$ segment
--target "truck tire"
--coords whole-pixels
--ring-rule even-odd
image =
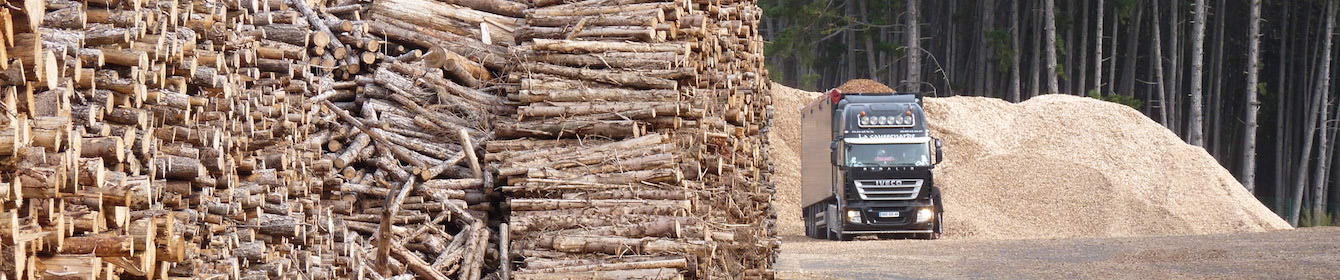
[[[935,208],[935,219],[932,233],[929,234],[928,239],[932,240],[939,239],[943,231],[943,226],[944,222],[943,217],[943,213],[944,211],[940,194],[938,188],[934,189],[935,193],[933,195],[933,201]]]
[[[805,224],[805,236],[810,238],[819,239],[817,228],[818,227],[817,222],[814,217],[813,207],[807,207],[802,210],[804,217],[803,221]]]
[[[826,227],[825,234],[826,232],[827,239],[835,241],[849,241],[853,240],[855,235],[847,234],[840,234],[841,229],[836,229],[830,226]],[[842,221],[834,216],[839,214],[831,211],[828,211],[830,207],[824,207],[825,215],[827,221],[842,222]]]
[[[824,213],[823,210],[824,210],[823,206],[816,205],[814,206],[809,206],[809,218],[814,221],[811,224],[815,230],[815,232],[813,232],[813,236],[808,236],[816,239],[817,240],[823,240],[823,238],[828,238],[828,224],[825,224],[822,226],[819,225],[819,218],[814,216],[819,216],[819,213]]]
[[[934,225],[933,231],[930,235],[928,239],[932,240],[939,239],[943,231],[943,221],[942,223],[943,214],[942,210],[937,209],[936,216],[936,221]]]

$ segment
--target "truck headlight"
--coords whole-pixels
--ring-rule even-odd
[[[852,223],[861,223],[861,212],[858,210],[848,210],[847,213],[847,217],[849,222]]]
[[[925,208],[921,208],[923,209],[918,210],[916,216],[916,223],[925,223],[931,221],[934,217],[934,213],[931,209]]]

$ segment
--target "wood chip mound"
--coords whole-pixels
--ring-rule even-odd
[[[803,224],[800,218],[800,190],[799,186],[801,181],[800,164],[800,149],[801,139],[799,110],[822,94],[790,88],[774,82],[772,86],[773,103],[778,113],[774,116],[772,129],[767,133],[770,143],[768,151],[771,155],[775,170],[775,175],[771,177],[772,181],[778,188],[773,203],[778,215],[778,233],[784,235],[799,235],[803,233]]]
[[[846,93],[894,93],[896,91],[881,83],[870,79],[853,79],[855,80],[850,80],[837,88],[839,91]]]
[[[1068,95],[1045,95],[1016,105],[996,99],[975,97],[929,98],[924,102],[934,135],[945,140],[946,159],[936,170],[936,180],[944,194],[947,238],[1007,239],[1207,234],[1285,229],[1291,227],[1259,202],[1203,149],[1186,144],[1175,134],[1131,108],[1117,104]]]
[[[1203,149],[1185,144],[1179,137],[1131,108],[1088,98],[1047,94],[1016,105],[996,99],[975,97],[926,98],[925,105],[935,137],[945,140],[946,160],[936,168],[936,180],[944,193],[947,238],[970,239],[1013,239],[1204,234],[1289,229],[1289,225],[1255,199]],[[772,179],[779,189],[774,202],[779,214],[778,229],[781,235],[801,235],[803,228],[799,213],[800,174],[798,141],[801,137],[798,114],[780,114],[774,120],[771,150],[777,173]],[[796,112],[820,93],[800,91],[774,84],[772,95],[778,112]]]

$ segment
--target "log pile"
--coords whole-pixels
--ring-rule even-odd
[[[0,14],[0,220],[0,279],[72,278],[77,279],[161,278],[300,279],[394,278],[459,279],[506,278],[515,263],[518,279],[575,278],[770,278],[776,245],[765,138],[770,103],[757,28],[760,10],[751,2],[591,0],[586,2],[486,0],[383,0],[135,1],[9,0]]]
[[[507,193],[509,252],[516,279],[675,279],[683,277],[707,279],[772,279],[771,266],[779,243],[774,231],[775,214],[770,205],[774,187],[769,184],[770,164],[764,152],[770,102],[761,39],[756,31],[762,14],[753,1],[705,1],[683,0],[622,1],[597,0],[577,1],[536,0],[524,13],[524,24],[515,31],[520,61],[509,75],[508,101],[517,108],[510,118],[495,123],[496,140],[487,143],[485,160],[498,174],[502,190]]]
[[[0,155],[0,279],[108,279],[131,278],[324,279],[375,278],[478,279],[490,277],[500,254],[491,228],[491,176],[480,167],[475,148],[490,137],[487,124],[493,115],[512,112],[501,97],[484,90],[509,63],[505,57],[520,16],[517,4],[509,1],[345,1],[262,0],[258,1],[214,1],[192,0],[131,1],[9,0],[0,15]]]

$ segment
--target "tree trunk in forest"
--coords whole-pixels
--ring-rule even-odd
[[[867,75],[868,78],[876,81],[883,82],[878,74],[878,66],[876,57],[878,53],[875,47],[874,41],[876,37],[876,33],[880,29],[870,29],[865,32],[864,47],[868,74]],[[868,16],[868,4],[869,0],[861,0],[859,11],[861,20],[865,22],[870,22]]]
[[[1010,28],[1011,36],[1011,47],[1014,52],[1011,58],[1010,81],[1007,100],[1011,102],[1020,102],[1020,65],[1022,53],[1020,45],[1019,30],[1020,26],[1019,22],[1020,18],[1019,13],[1021,3],[1010,2],[1011,10]]]
[[[1167,89],[1163,63],[1161,35],[1161,23],[1158,2],[1158,0],[1153,0],[1151,11],[1153,40],[1151,48],[1153,52],[1153,57],[1152,62],[1154,67],[1157,97],[1159,101],[1159,121],[1166,127],[1171,128],[1168,115],[1170,111],[1169,108]]]
[[[1095,48],[1094,67],[1094,89],[1097,94],[1102,95],[1103,91],[1103,66],[1103,44],[1104,40],[1103,36],[1104,16],[1104,5],[1105,0],[1098,0],[1096,7],[1096,30],[1095,35],[1096,43],[1094,44]]]
[[[1191,83],[1190,123],[1188,134],[1189,144],[1204,148],[1202,100],[1203,88],[1202,89],[1203,59],[1206,15],[1206,0],[1196,0],[1195,13],[1195,20],[1193,24],[1192,53],[1192,71],[1190,79]]]
[[[1300,112],[1291,115],[1289,119],[1296,129],[1289,131],[1285,149],[1289,159],[1286,164],[1291,172],[1306,170],[1307,166],[1301,166],[1302,159],[1311,155],[1300,155],[1304,141],[1303,137],[1315,124],[1307,124],[1315,115],[1317,98],[1315,89],[1319,86],[1320,78],[1318,60],[1322,47],[1320,43],[1325,23],[1326,13],[1323,8],[1321,15],[1316,15],[1314,5],[1303,8],[1302,17],[1297,26],[1301,32],[1297,33],[1300,38],[1296,43],[1295,53],[1304,54],[1304,57],[1292,71],[1296,81],[1290,84],[1290,91],[1300,94],[1294,98],[1300,102],[1291,102],[1291,108],[1287,111]],[[1292,177],[1290,193],[1286,198],[1287,213],[1291,215],[1300,215],[1292,209],[1295,204],[1302,208],[1302,196],[1308,190],[1296,188],[1300,184],[1306,187],[1306,183],[1299,183],[1308,179]],[[1296,202],[1293,196],[1294,191],[1301,192]],[[1314,138],[1308,135],[1309,140]],[[1311,141],[1305,143],[1311,145]]]
[[[1060,72],[1065,73],[1061,75],[1059,89],[1060,92],[1074,92],[1074,81],[1076,77],[1071,69],[1076,65],[1076,43],[1077,33],[1075,15],[1078,11],[1080,3],[1073,1],[1068,2],[1062,2],[1065,8],[1062,14],[1068,18],[1065,30],[1062,35],[1058,35],[1064,43],[1064,48],[1062,48],[1060,56],[1064,57]]]
[[[973,68],[976,70],[976,77],[974,77],[976,84],[975,93],[980,96],[999,96],[999,94],[991,92],[991,79],[989,78],[994,72],[994,67],[990,63],[989,33],[994,23],[993,19],[994,13],[994,0],[980,0],[978,10],[981,16],[978,25],[978,36],[976,62]]]
[[[1169,50],[1169,69],[1168,90],[1172,103],[1168,106],[1170,110],[1170,126],[1175,133],[1181,136],[1189,138],[1184,130],[1184,118],[1182,102],[1183,98],[1186,94],[1182,90],[1182,83],[1183,72],[1182,67],[1183,41],[1181,37],[1180,6],[1185,1],[1177,0],[1169,1],[1171,8],[1170,7]]]
[[[1335,22],[1336,11],[1333,2],[1327,4],[1326,13],[1325,27],[1323,32],[1321,58],[1317,77],[1319,81],[1314,92],[1315,97],[1311,103],[1312,108],[1303,128],[1303,149],[1298,159],[1296,182],[1293,191],[1292,206],[1288,217],[1291,225],[1298,226],[1303,198],[1303,191],[1307,188],[1309,160],[1312,154],[1313,140],[1319,123],[1324,117],[1321,112],[1325,109],[1325,101],[1329,92],[1331,47],[1331,35]]]
[[[835,75],[831,77],[838,78],[830,83],[836,85],[842,83],[842,79],[848,79],[857,77],[859,69],[857,61],[857,33],[853,25],[841,30],[843,34],[845,48],[845,55],[842,60],[844,66],[846,66],[841,75]],[[859,12],[855,2],[853,1],[844,1],[845,11],[844,16],[850,17]]]
[[[1242,168],[1239,173],[1241,182],[1248,191],[1254,193],[1255,187],[1255,169],[1256,151],[1257,117],[1260,104],[1257,97],[1257,90],[1259,62],[1260,20],[1261,0],[1251,0],[1249,20],[1248,65],[1246,96],[1247,108],[1245,119],[1246,123],[1244,127],[1244,147],[1242,157]]]
[[[1111,60],[1106,60],[1105,66],[1107,67],[1105,77],[1110,81],[1104,81],[1102,84],[1108,87],[1108,92],[1100,92],[1101,97],[1110,94],[1116,94],[1118,89],[1116,70],[1117,63],[1119,55],[1119,42],[1121,26],[1121,18],[1119,6],[1122,4],[1118,1],[1114,1],[1114,7],[1111,9],[1112,13],[1111,19],[1114,23],[1111,27],[1110,48],[1109,46]]]
[[[1320,172],[1317,177],[1316,182],[1318,189],[1314,197],[1314,225],[1318,225],[1330,221],[1325,220],[1323,214],[1327,213],[1329,204],[1328,191],[1332,165],[1334,158],[1335,144],[1338,130],[1331,129],[1331,122],[1340,119],[1340,108],[1337,108],[1331,118],[1323,121],[1321,127],[1322,140],[1321,147],[1323,147],[1318,164]],[[1327,129],[1331,130],[1328,137]]]
[[[1130,29],[1130,38],[1127,47],[1126,61],[1123,67],[1118,93],[1129,96],[1135,96],[1136,65],[1138,61],[1139,52],[1139,38],[1143,37],[1139,35],[1141,31],[1144,7],[1143,1],[1137,1]]]
[[[1091,1],[1086,0],[1081,2],[1083,3],[1081,10],[1077,11],[1081,21],[1080,25],[1077,28],[1081,31],[1080,39],[1077,44],[1078,49],[1078,67],[1071,68],[1070,75],[1074,77],[1076,83],[1073,94],[1083,96],[1087,90],[1087,67],[1089,28],[1089,10]]]
[[[1032,44],[1030,47],[1031,56],[1030,57],[1030,82],[1026,93],[1031,97],[1042,93],[1041,77],[1043,72],[1042,64],[1043,56],[1043,36],[1038,30],[1043,30],[1042,17],[1034,13],[1038,11],[1042,5],[1043,0],[1037,0],[1035,1],[1027,1],[1030,5],[1029,11],[1030,15],[1030,25],[1033,31],[1029,32],[1032,38]]]
[[[953,18],[957,13],[958,1],[947,1],[949,7],[947,10],[947,17],[941,17],[945,20],[947,28],[942,31],[947,34],[944,37],[947,45],[944,49],[946,53],[946,65],[952,68],[957,66],[957,60],[962,59],[956,54],[960,53],[956,49],[957,24]],[[954,95],[961,94],[960,89],[955,89],[953,82],[963,75],[959,70],[946,70],[936,69],[940,71],[946,71],[947,73],[941,72],[948,77],[948,81],[945,81],[945,87],[950,95]]]
[[[1276,91],[1276,122],[1274,144],[1274,192],[1275,202],[1272,206],[1277,213],[1283,212],[1284,198],[1284,192],[1288,183],[1286,179],[1288,157],[1285,153],[1286,134],[1287,128],[1286,123],[1287,117],[1285,113],[1288,94],[1285,90],[1285,78],[1291,67],[1292,63],[1287,62],[1290,37],[1290,18],[1289,13],[1290,7],[1284,6],[1280,27],[1276,37],[1279,42],[1276,79],[1275,85]]]
[[[907,0],[907,24],[906,28],[907,52],[908,57],[907,68],[907,88],[913,92],[920,92],[921,82],[921,57],[922,53],[920,45],[920,36],[918,23],[919,19],[919,6],[920,0]]]
[[[1058,90],[1057,71],[1057,61],[1055,44],[1056,38],[1056,33],[1054,7],[1054,0],[1045,0],[1044,10],[1045,18],[1045,34],[1046,38],[1045,42],[1046,56],[1046,77],[1047,85],[1046,94],[1056,94]]]
[[[1328,32],[1327,39],[1322,39],[1327,47],[1323,48],[1328,52],[1324,56],[1322,73],[1326,75],[1322,82],[1325,87],[1320,95],[1318,119],[1316,126],[1318,141],[1318,152],[1312,176],[1312,211],[1313,225],[1317,225],[1322,220],[1326,207],[1326,183],[1326,173],[1329,166],[1329,153],[1332,146],[1330,134],[1328,130],[1330,118],[1329,114],[1330,100],[1329,73],[1330,37]]]
[[[1209,77],[1212,81],[1209,86],[1209,102],[1207,102],[1207,117],[1211,122],[1207,136],[1207,149],[1218,161],[1222,165],[1228,166],[1230,162],[1226,149],[1228,145],[1228,138],[1222,135],[1226,129],[1222,125],[1224,118],[1223,114],[1224,110],[1222,88],[1222,79],[1224,75],[1224,61],[1223,57],[1225,36],[1224,36],[1227,19],[1227,7],[1224,0],[1219,0],[1215,13],[1216,25],[1216,33],[1212,41],[1215,45],[1212,57],[1213,67]]]

